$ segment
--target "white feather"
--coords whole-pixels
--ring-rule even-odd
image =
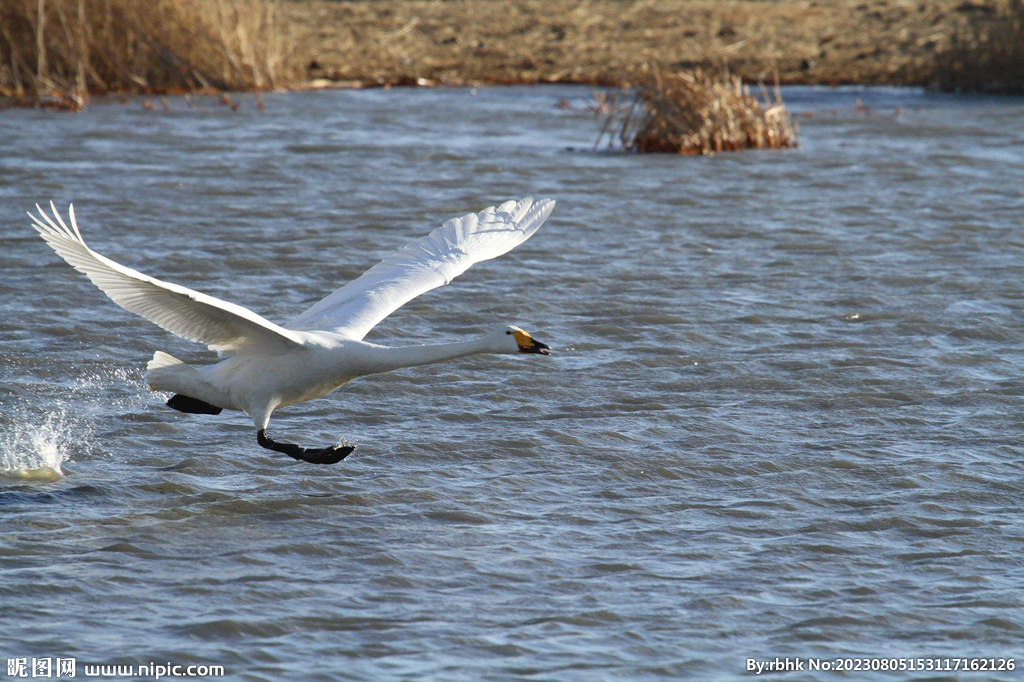
[[[205,344],[212,350],[231,351],[257,346],[269,349],[285,350],[303,344],[302,335],[274,324],[245,308],[184,287],[153,278],[121,265],[91,250],[83,240],[77,226],[73,206],[69,210],[72,229],[67,226],[51,201],[52,219],[38,204],[39,216],[29,213],[34,227],[54,250],[73,267],[84,274],[118,305],[185,339]]]
[[[366,271],[363,275],[334,292],[285,325],[290,330],[329,330],[356,340],[362,339],[374,326],[408,301],[432,289],[447,284],[474,264],[503,255],[528,239],[545,221],[553,209],[555,201],[527,198],[517,202],[510,201],[477,213],[449,220],[426,236],[412,242]]]

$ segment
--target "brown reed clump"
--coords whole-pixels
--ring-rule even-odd
[[[1024,0],[1009,0],[1008,4],[1001,8],[991,7],[988,12],[976,13],[964,29],[955,33],[948,48],[936,55],[936,83],[942,90],[1014,94],[1024,94]]]
[[[666,75],[656,70],[649,70],[636,89],[632,103],[609,113],[599,140],[607,133],[612,144],[616,137],[623,148],[640,153],[669,153],[703,155],[746,149],[794,147],[798,145],[798,130],[787,111],[777,86],[772,92],[763,91],[763,99],[755,98],[736,76],[725,75],[717,77],[698,69]]]
[[[82,107],[90,93],[119,92],[164,92],[205,90],[237,90],[271,88],[285,85],[299,75],[291,57],[290,41],[279,17],[279,0],[0,0],[0,93],[24,102],[73,109]]]

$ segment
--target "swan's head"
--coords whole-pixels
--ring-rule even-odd
[[[529,333],[518,327],[509,325],[494,333],[494,340],[501,353],[531,353],[549,355],[550,347],[533,339]]]

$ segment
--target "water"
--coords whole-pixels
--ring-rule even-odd
[[[745,659],[781,656],[1024,656],[1024,453],[1021,446],[1024,348],[1024,101],[927,95],[911,90],[787,89],[792,108],[805,113],[800,150],[686,158],[592,152],[596,126],[585,110],[554,107],[561,96],[582,104],[588,89],[531,88],[341,91],[268,96],[263,114],[247,98],[237,113],[208,101],[201,112],[173,99],[169,112],[101,102],[82,115],[6,111],[0,129],[0,647],[3,656],[72,656],[89,663],[219,664],[238,679],[612,679],[669,676],[728,679],[744,674]],[[277,412],[271,432],[306,445],[356,441],[357,453],[336,467],[307,466],[259,448],[245,415],[183,416],[144,387],[141,370],[157,348],[199,364],[211,356],[118,309],[39,241],[22,212],[37,201],[75,202],[84,236],[97,251],[148,273],[203,290],[283,321],[441,220],[522,195],[553,196],[559,203],[550,222],[525,246],[407,304],[368,338],[394,344],[457,340],[510,322],[557,349],[554,357],[482,357],[360,380],[327,398]],[[873,108],[870,116],[854,115],[856,97]]]

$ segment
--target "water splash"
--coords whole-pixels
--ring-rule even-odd
[[[63,476],[62,463],[70,459],[70,448],[73,433],[75,441],[83,438],[83,430],[88,430],[88,426],[72,419],[60,408],[46,415],[41,423],[20,420],[8,427],[0,437],[0,476],[32,480],[56,480]]]
[[[59,480],[65,473],[62,466],[84,447],[88,448],[93,436],[94,425],[108,418],[112,409],[131,410],[143,407],[150,398],[143,382],[141,371],[122,368],[111,369],[82,375],[58,386],[48,384],[23,386],[23,390],[33,397],[18,405],[0,405],[0,462],[0,477],[40,481]],[[48,405],[46,412],[33,411],[28,405]]]

